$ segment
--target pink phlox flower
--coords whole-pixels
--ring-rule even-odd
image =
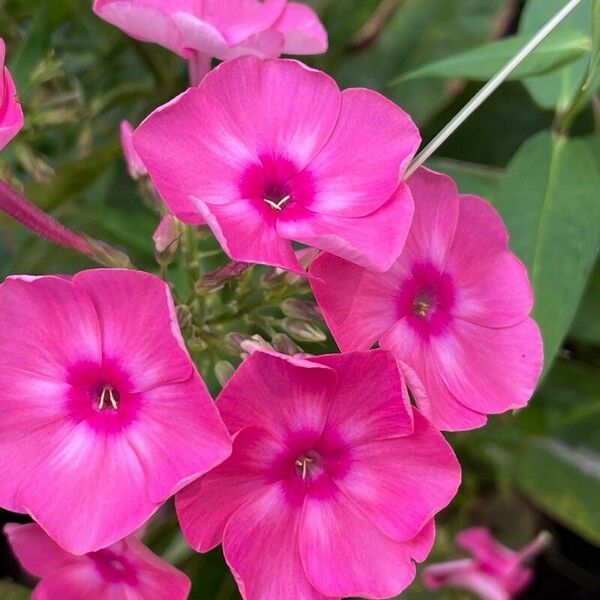
[[[13,276],[0,285],[0,312],[4,317],[0,335],[0,409],[3,415],[0,421],[0,507],[31,515],[51,538],[72,554],[84,554],[107,547],[138,529],[173,493],[229,456],[232,443],[206,388],[184,346],[169,289],[161,279],[146,273],[117,269],[100,269],[80,272],[71,278],[52,276]]]
[[[157,43],[186,58],[197,60],[202,57],[224,60],[247,54],[265,57],[277,57],[283,54],[319,54],[325,52],[328,46],[327,34],[315,11],[306,4],[278,0],[95,0],[93,7],[96,14],[138,40]]]
[[[206,221],[232,260],[265,264],[303,273],[291,241],[322,249],[379,272],[389,269],[402,250],[413,215],[413,202],[408,186],[399,179],[421,142],[418,130],[408,115],[382,95],[366,89],[348,89],[341,92],[332,77],[291,60],[245,57],[225,62],[208,74],[198,87],[192,88],[150,115],[134,133],[134,144],[161,196],[178,219],[191,224]]]
[[[470,590],[483,600],[510,600],[523,592],[530,584],[534,576],[533,570],[523,564],[541,553],[547,546],[550,540],[549,533],[541,532],[532,542],[519,551],[514,551],[502,545],[494,539],[488,529],[480,526],[463,530],[456,538],[458,546],[470,552],[473,558],[455,560],[428,566],[423,572],[423,581],[428,589],[439,589],[445,587],[456,587]]]
[[[533,295],[525,267],[509,249],[507,230],[500,217],[491,205],[479,197],[459,194],[453,181],[447,176],[422,168],[407,181],[415,201],[414,219],[403,252],[387,273],[375,273],[331,254],[323,254],[311,263],[310,271],[312,288],[327,324],[342,351],[369,349],[375,341],[396,355],[418,407],[435,425],[444,430],[465,430],[485,425],[486,416],[525,406],[533,393],[541,372],[543,357],[542,339],[537,324],[529,316],[533,303]]]
[[[23,525],[7,524],[4,529],[14,553],[25,570],[41,579],[33,592],[32,600],[80,600],[84,599],[139,600],[187,600],[192,583],[186,575],[155,555],[135,536],[130,536],[106,548],[80,556],[70,554],[55,543],[36,523]]]
[[[379,598],[395,596],[410,584],[415,575],[414,561],[423,561],[430,551],[435,536],[433,516],[453,499],[460,482],[460,467],[449,445],[419,412],[411,409],[403,380],[391,353],[383,351],[295,358],[257,349],[245,360],[225,386],[216,403],[235,441],[231,458],[177,494],[176,507],[183,533],[193,548],[204,553],[222,542],[224,555],[245,600],[282,599],[322,600],[352,596]]]

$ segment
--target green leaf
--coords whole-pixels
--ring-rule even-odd
[[[507,223],[511,236],[511,246],[528,267],[536,298],[536,302],[533,314],[541,328],[545,346],[545,369],[549,368],[572,321],[596,258],[600,241],[600,204],[597,199],[600,186],[600,168],[592,150],[593,138],[573,140],[543,132],[528,140],[520,149],[509,165],[505,176],[496,195],[495,204]]]
[[[3,600],[27,600],[30,596],[31,592],[27,589],[12,582],[7,580],[0,580],[0,598]]]
[[[557,108],[561,112],[570,105],[579,91],[588,67],[588,56],[583,56],[577,60],[570,63],[559,70],[547,75],[526,79],[525,85],[536,102],[543,108],[552,109]],[[521,35],[533,35],[565,5],[565,0],[528,0],[517,32]],[[581,5],[576,8],[550,36],[549,40],[559,35],[561,31],[576,31],[587,37],[591,36],[590,18],[591,0],[584,0]]]
[[[600,457],[598,451],[582,446],[572,446],[557,438],[529,438],[514,462],[513,469],[514,475],[519,486],[534,503],[555,519],[573,530],[592,543],[600,545]],[[595,427],[600,428],[600,411],[596,414]]]
[[[584,342],[600,346],[600,319],[598,316],[598,307],[600,307],[600,260],[598,260],[590,278],[587,288],[579,308],[574,322],[569,335],[576,339]]]
[[[423,66],[400,76],[391,83],[396,84],[413,79],[431,77],[448,79],[457,78],[466,78],[479,81],[486,81],[495,75],[529,40],[531,36],[515,36],[483,45],[478,47]],[[547,39],[512,72],[508,79],[517,80],[528,76],[545,74],[580,57],[591,49],[591,40],[577,31],[564,31]]]
[[[389,89],[389,81],[400,72],[414,69],[423,65],[480,44],[491,38],[511,0],[420,0],[416,2],[401,2],[374,43],[367,48],[349,55],[344,61],[330,69],[342,87],[365,86],[382,91],[409,112],[418,123],[422,123],[433,115],[450,100],[456,90],[450,88],[450,82],[435,79],[406,81],[403,85]],[[335,0],[340,7],[345,4]]]
[[[588,70],[588,75],[585,87],[593,86],[596,79],[600,74],[600,0],[594,0],[592,8],[592,53]]]
[[[48,0],[41,0],[38,8],[25,37],[13,59],[10,64],[10,68],[16,84],[17,90],[22,94],[30,80],[32,73],[39,64],[46,56],[50,48],[51,30],[49,4]]]

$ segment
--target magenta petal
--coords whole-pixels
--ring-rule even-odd
[[[239,198],[238,183],[245,169],[259,160],[255,152],[246,145],[240,137],[235,117],[229,116],[220,103],[204,92],[206,76],[201,85],[190,89],[153,112],[134,132],[133,145],[147,169],[153,182],[164,200],[176,217],[185,223],[203,223],[198,217],[198,210],[192,198],[194,196],[206,202],[222,204]]]
[[[417,333],[413,327],[408,324],[407,319],[403,319],[381,337],[380,342],[382,348],[390,349],[395,353],[418,407],[433,424],[441,430],[450,431],[461,431],[481,427],[487,422],[485,414],[466,406],[453,395],[434,366],[435,364],[432,349],[428,338],[424,338]]]
[[[394,541],[383,534],[345,494],[332,490],[326,498],[308,496],[305,502],[299,533],[300,554],[309,579],[313,585],[325,595],[336,597],[357,596],[369,598],[387,598],[400,594],[415,578],[415,566],[411,558],[411,544]]]
[[[239,586],[242,597],[246,600],[282,599],[323,600],[327,597],[312,587],[304,571],[298,547],[298,532],[301,510],[297,507],[290,504],[281,485],[274,484],[264,489],[262,493],[245,504],[232,515],[225,529],[223,543],[223,554]],[[321,567],[326,571],[330,566],[325,564]]]
[[[189,544],[198,551],[205,552],[216,546],[221,542],[225,525],[234,512],[271,482],[269,470],[286,451],[279,440],[264,430],[252,427],[243,429],[235,436],[233,453],[229,459],[179,492],[176,497],[177,514],[183,532]]]
[[[70,553],[79,555],[103,548],[114,543],[140,527],[160,506],[149,499],[146,490],[146,474],[137,454],[123,436],[100,432],[95,432],[84,422],[74,428],[58,447],[39,465],[22,485],[20,496],[26,511],[36,520],[49,536]]]
[[[413,416],[407,391],[395,360],[391,353],[381,350],[374,350],[369,352],[359,352],[348,354],[336,354],[319,356],[309,359],[313,362],[328,366],[336,371],[338,376],[338,384],[332,397],[323,436],[334,435],[346,447],[407,435],[413,432]]]
[[[371,90],[354,88],[342,91],[342,107],[335,129],[327,144],[310,165],[310,172],[318,183],[314,199],[305,206],[315,212],[348,217],[355,217],[368,215],[384,205],[397,188],[403,172],[420,144],[420,136],[416,127],[408,115],[385,97]]]
[[[451,274],[455,285],[457,297],[452,313],[459,317],[478,324],[493,327],[504,327],[518,323],[528,316],[533,304],[533,294],[524,265],[508,250],[508,237],[506,229],[499,215],[489,203],[475,196],[461,196],[460,201],[460,212],[456,231],[447,262],[447,272]]]
[[[282,236],[326,251],[369,269],[382,272],[388,271],[399,256],[406,241],[412,218],[414,205],[408,187],[401,183],[398,189],[387,203],[369,215],[358,217],[347,217],[315,213],[308,210],[289,212],[290,217],[284,212],[277,222],[277,230]]]
[[[186,54],[179,32],[172,19],[172,14],[178,10],[193,10],[194,0],[170,0],[166,3],[162,0],[94,0],[93,11],[101,18],[117,27],[132,37],[141,41],[157,43],[182,56]]]
[[[4,526],[4,532],[9,540],[12,550],[25,570],[38,577],[46,577],[61,568],[75,563],[79,559],[68,553],[46,535],[39,525],[33,523],[22,525],[10,523]]]
[[[415,260],[422,262],[430,262],[437,267],[443,270],[448,256],[455,233],[459,216],[459,198],[458,191],[454,182],[450,177],[421,167],[411,176],[407,182],[412,193],[415,205],[415,210],[412,224],[405,251]]]
[[[144,411],[125,433],[132,448],[139,457],[145,472],[145,485],[149,499],[159,505],[188,483],[225,460],[231,454],[231,439],[199,374],[195,373],[187,382],[162,386],[143,393]]]
[[[282,355],[278,356],[260,351],[256,351],[243,362],[226,385],[217,399],[217,406],[225,423],[232,434],[246,427],[261,427],[284,438],[291,431],[295,432],[320,433],[325,422],[330,402],[330,395],[334,388],[337,379],[335,371],[323,365]]]
[[[383,533],[398,541],[410,540],[443,508],[448,505],[456,493],[461,480],[460,466],[452,450],[441,434],[423,417],[415,411],[415,426],[414,433],[405,437],[379,441],[352,448],[349,455],[350,466],[346,473],[334,479],[336,484],[365,514]]]
[[[124,550],[124,557],[131,561],[132,566],[136,570],[137,582],[135,586],[125,598],[129,600],[167,600],[187,600],[191,589],[191,582],[188,576],[157,556],[135,537],[129,537],[123,542]]]
[[[328,47],[328,39],[327,32],[312,8],[304,4],[293,2],[289,2],[274,27],[285,36],[285,41],[283,52],[287,54],[309,55],[314,54],[320,54],[326,52]]]
[[[42,580],[34,590],[31,600],[74,600],[80,600],[84,598],[105,598],[113,600],[121,600],[122,596],[117,596],[113,586],[103,580],[94,565],[89,561],[81,561],[74,565],[57,571]]]
[[[238,134],[257,155],[265,153],[274,157],[284,157],[293,163],[298,173],[308,164],[328,141],[338,119],[342,96],[335,81],[325,73],[311,69],[294,60],[266,59],[247,56],[223,63],[206,76],[200,87],[215,98],[238,127]],[[210,127],[214,127],[214,122],[210,120]],[[392,189],[385,200],[391,195]]]
[[[345,352],[368,349],[388,330],[394,326],[398,319],[398,289],[404,275],[403,263],[398,262],[385,274],[373,272],[331,254],[323,253],[311,263],[309,270],[309,281],[323,315],[340,349]]]
[[[0,43],[2,46],[2,54],[0,62],[0,78],[4,78],[0,85],[0,150],[6,146],[22,128],[24,123],[24,117],[20,102],[19,102],[15,85],[11,75],[7,68],[3,67],[4,59],[4,42],[0,37]]]
[[[202,218],[211,229],[223,248],[230,258],[237,261],[272,265],[301,274],[305,273],[298,262],[290,241],[281,237],[276,230],[274,218],[268,211],[273,210],[263,203],[264,207],[253,201],[247,200],[239,200],[226,204],[218,205],[214,204],[210,205],[196,200],[196,206]]]
[[[131,383],[131,392],[145,391],[159,384],[181,381],[191,377],[192,367],[179,327],[169,288],[160,278],[146,273],[122,269],[99,269],[81,272],[74,276],[73,281],[76,287],[88,293],[96,309],[100,323],[104,363],[113,361],[125,371]]]
[[[525,407],[535,388],[542,368],[543,356],[542,338],[538,326],[530,317],[519,324],[512,327],[494,329],[480,326],[457,319],[452,325],[451,335],[431,339],[435,367],[453,395],[469,408],[488,414],[496,414],[511,409]]]

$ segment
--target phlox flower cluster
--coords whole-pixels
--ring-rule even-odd
[[[201,553],[220,545],[244,600],[331,600],[346,597],[387,598],[399,594],[415,579],[416,563],[426,560],[435,540],[435,516],[453,500],[462,479],[459,462],[441,432],[483,427],[488,416],[527,405],[543,366],[540,331],[529,315],[534,300],[525,268],[509,250],[507,231],[496,211],[482,198],[459,194],[450,177],[422,168],[407,179],[405,173],[421,142],[417,127],[405,112],[382,95],[368,89],[340,89],[331,76],[279,55],[323,53],[327,45],[326,31],[311,8],[283,0],[95,0],[94,12],[138,40],[158,43],[190,61],[195,85],[149,115],[137,129],[125,122],[120,132],[130,176],[147,182],[160,199],[162,219],[154,237],[158,259],[176,251],[181,228],[207,225],[232,261],[273,266],[307,278],[341,353],[281,355],[266,344],[246,345],[248,355],[213,402],[182,337],[169,284],[154,275],[128,269],[94,269],[67,276],[10,276],[0,286],[0,507],[32,517],[34,523],[4,529],[23,568],[40,579],[34,599],[185,600],[191,581],[144,546],[138,530],[173,496],[182,533],[191,547]],[[458,539],[476,557],[427,569],[426,584],[470,587],[487,600],[511,598],[532,576],[520,563],[533,552],[512,553],[495,545],[485,532],[473,529]],[[0,147],[6,144],[24,124],[10,73],[3,68],[0,83]],[[0,41],[0,68],[4,62],[4,43]],[[224,61],[210,71],[212,58]]]

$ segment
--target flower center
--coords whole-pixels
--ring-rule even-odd
[[[413,314],[419,317],[424,318],[428,317],[436,306],[436,300],[434,294],[428,291],[423,291],[418,294],[414,300],[412,310],[413,310]]]
[[[282,185],[270,185],[264,193],[263,201],[276,211],[281,211],[284,207],[292,198],[286,186]]]
[[[118,410],[119,407],[120,395],[117,389],[110,385],[104,385],[98,397],[98,409],[102,411],[105,410]]]
[[[304,481],[311,481],[320,475],[323,471],[323,462],[321,456],[315,451],[312,450],[299,455],[295,461],[294,466],[296,474]]]

